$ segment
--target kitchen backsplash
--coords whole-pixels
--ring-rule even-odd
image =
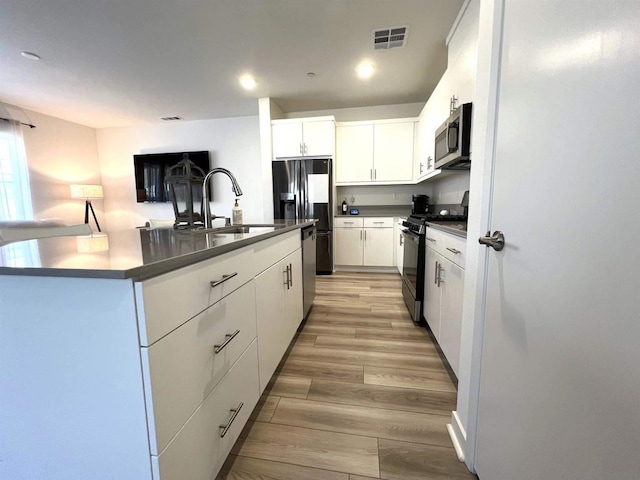
[[[441,178],[434,179],[430,184],[432,187],[432,193],[430,196],[430,204],[434,205],[449,204],[459,206],[465,191],[469,190],[470,180],[470,171],[456,171],[447,173]]]
[[[431,187],[428,185],[376,185],[374,186],[351,186],[337,187],[337,195],[335,204],[339,206],[345,198],[348,205],[357,207],[362,206],[404,206],[411,205],[412,194],[425,194],[431,196]]]

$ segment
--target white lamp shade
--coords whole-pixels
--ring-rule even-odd
[[[103,198],[103,189],[101,185],[88,185],[77,184],[73,185],[70,185],[71,198],[80,198],[84,199],[93,198]]]
[[[80,236],[76,237],[77,245],[77,251],[80,253],[92,253],[106,251],[109,249],[109,245],[108,238],[106,234],[95,234],[97,235],[84,236]]]

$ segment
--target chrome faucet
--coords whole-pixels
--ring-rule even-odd
[[[232,189],[236,196],[241,196],[243,193],[235,177],[229,170],[222,168],[214,168],[207,173],[203,181],[203,191],[202,195],[204,207],[204,228],[212,228],[212,220],[219,217],[211,214],[208,184],[211,177],[217,173],[222,173],[228,176],[232,183]]]

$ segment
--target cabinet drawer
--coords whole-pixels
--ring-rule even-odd
[[[391,217],[366,217],[368,218],[363,218],[364,222],[364,228],[382,228],[393,227],[394,223],[394,219]]]
[[[253,280],[205,310],[183,325],[148,348],[142,348],[147,409],[149,424],[155,426],[150,432],[151,453],[156,455],[163,450],[196,409],[255,338],[256,332],[255,288]],[[216,345],[222,346],[228,336],[238,332],[216,355]]]
[[[465,269],[466,253],[466,239],[464,238],[446,234],[444,238],[444,250],[443,255],[457,265],[458,265]]]
[[[252,248],[248,247],[232,252],[135,284],[137,310],[141,345],[149,346],[206,308],[240,287],[256,275]],[[216,286],[212,287],[210,282],[221,282]]]
[[[434,250],[444,256],[445,246],[445,238],[446,234],[439,230],[427,226],[426,233],[426,246]]]
[[[361,218],[353,217],[334,217],[334,226],[338,228],[362,228],[364,224],[364,218],[360,217]]]
[[[255,339],[249,347],[206,399],[167,447],[159,456],[151,455],[153,478],[157,480],[209,479],[214,479],[248,419],[259,398],[257,347]],[[236,409],[241,403],[243,404],[223,439],[220,435],[222,430],[219,426],[229,424],[234,414],[230,409]]]

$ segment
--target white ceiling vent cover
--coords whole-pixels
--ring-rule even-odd
[[[373,30],[373,42],[375,50],[398,48],[405,47],[408,34],[408,25],[403,26],[392,27],[381,29]]]

